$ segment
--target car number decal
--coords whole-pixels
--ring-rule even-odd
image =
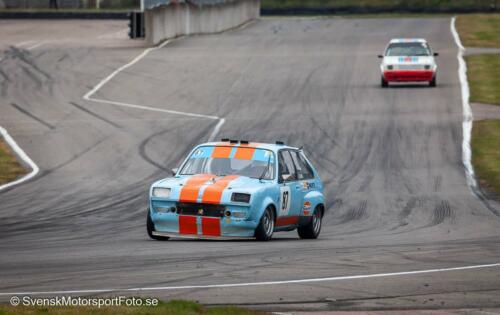
[[[286,186],[282,186],[284,187],[280,187],[280,208],[279,215],[282,216],[288,215],[290,207],[291,195],[290,191],[290,187]]]

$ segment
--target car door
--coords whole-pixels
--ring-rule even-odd
[[[308,201],[307,195],[310,191],[315,190],[316,183],[315,182],[314,172],[302,154],[298,151],[290,151],[294,164],[296,168],[297,178],[301,188],[300,190],[302,195],[301,204],[301,210],[299,211],[301,215],[309,215],[311,210],[311,203],[309,199]]]
[[[289,150],[281,150],[279,153],[279,171],[280,193],[280,199],[278,215],[276,222],[276,226],[281,226],[294,225],[298,223],[298,217],[301,210],[303,194],[301,190],[301,186],[297,176],[296,168]]]

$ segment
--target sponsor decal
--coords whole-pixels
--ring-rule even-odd
[[[400,62],[418,62],[418,57],[399,57],[398,60]]]
[[[309,201],[305,201],[303,205],[303,214],[306,216],[310,215],[311,211],[310,212],[311,204]]]
[[[308,182],[304,181],[303,183],[302,181],[302,187],[304,191],[309,190],[315,188],[315,183],[313,182]]]

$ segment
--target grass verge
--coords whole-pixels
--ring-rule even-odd
[[[0,185],[14,180],[22,175],[26,174],[26,171],[18,162],[11,150],[5,142],[0,138]]]
[[[126,306],[92,307],[65,306],[45,307],[15,306],[0,305],[0,315],[76,315],[263,315],[263,313],[232,306],[207,308],[195,302],[179,300],[173,300],[168,302],[159,302],[157,306]]]
[[[428,0],[424,1],[420,0],[407,0],[403,1],[385,0],[262,0],[262,7],[267,8],[293,8],[297,7],[308,8],[325,8],[323,7],[339,9],[350,7],[369,9],[373,8],[380,9],[414,9],[419,8],[433,10],[445,9],[450,10],[491,10],[491,3],[485,1],[463,0],[456,0],[452,1],[446,0]]]
[[[483,120],[483,121],[475,121],[473,125],[471,147],[472,145],[472,160],[476,174],[479,179],[480,185],[488,190],[500,195],[500,120]]]
[[[467,73],[471,94],[470,102],[475,102],[500,105],[500,54],[484,54],[482,55],[476,55],[466,56],[465,59],[467,63]]]
[[[465,47],[488,47],[492,48],[496,47],[500,48],[500,16],[499,12],[494,14],[470,14],[458,16],[456,23],[457,31],[459,32],[462,43]]]

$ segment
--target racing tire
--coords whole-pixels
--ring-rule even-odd
[[[429,81],[429,86],[432,87],[436,87],[437,83],[437,80],[436,75],[431,79],[433,80]]]
[[[297,229],[298,234],[301,239],[316,239],[318,238],[321,231],[322,221],[323,214],[321,208],[317,207],[315,210],[311,219],[306,225],[300,226]]]
[[[387,80],[386,81],[382,75],[381,77],[381,87],[386,88],[390,85],[389,84]]]
[[[255,238],[259,241],[269,241],[272,237],[274,230],[275,220],[275,216],[273,211],[271,207],[267,207],[262,216],[259,224],[255,231]]]
[[[169,237],[168,237],[153,235],[154,230],[155,232],[154,224],[151,218],[149,209],[148,207],[147,214],[147,230],[148,236],[152,239],[156,240],[165,241],[169,239]]]

